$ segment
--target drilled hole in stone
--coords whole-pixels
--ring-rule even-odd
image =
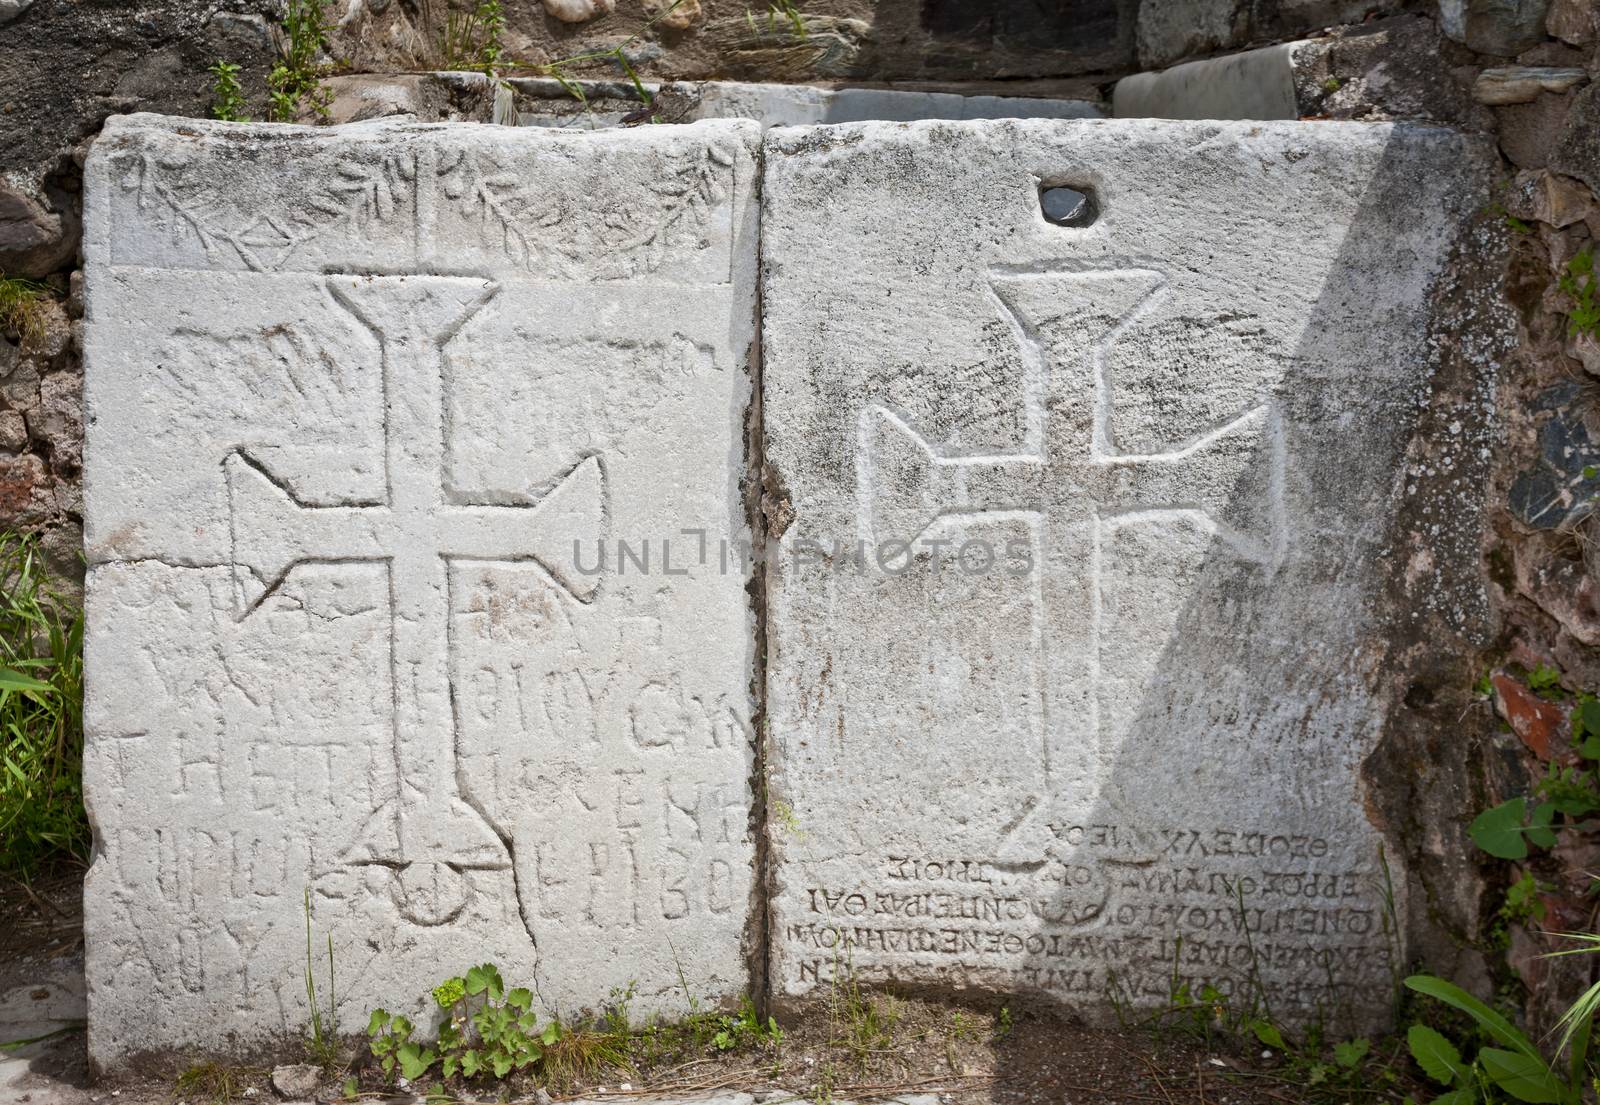
[[[1049,186],[1040,188],[1040,198],[1042,213],[1049,222],[1057,225],[1079,228],[1092,224],[1098,216],[1098,208],[1092,191],[1086,188],[1076,188],[1065,186]]]

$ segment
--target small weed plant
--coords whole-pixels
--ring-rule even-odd
[[[281,25],[275,32],[279,58],[267,77],[271,120],[281,122],[292,122],[306,106],[324,121],[328,118],[332,95],[321,85],[318,55],[326,49],[329,26],[324,9],[326,0],[289,0]]]
[[[774,37],[785,35],[797,41],[805,41],[808,37],[804,15],[791,0],[769,0],[765,11],[760,17],[752,9],[746,8],[746,20],[753,34]]]
[[[746,996],[741,999],[736,1014],[720,1016],[717,1032],[712,1036],[712,1047],[719,1052],[743,1050],[761,1046],[781,1047],[783,1034],[775,1019],[769,1016],[764,1022],[759,1016],[753,1000]]]
[[[241,122],[249,121],[243,91],[239,81],[240,65],[219,60],[207,69],[212,76],[212,98],[211,113],[214,118],[224,121]]]
[[[1568,313],[1568,336],[1585,335],[1589,337],[1600,336],[1600,304],[1596,300],[1596,277],[1592,247],[1585,247],[1568,261],[1558,282],[1558,289],[1569,297],[1573,304]]]
[[[326,1018],[322,1013],[317,993],[313,955],[312,917],[310,894],[309,888],[304,893],[304,907],[306,938],[306,955],[304,982],[311,1019],[305,1045],[308,1057],[326,1071],[332,1071],[339,1062],[339,1037],[337,1017],[337,1004],[334,977],[334,951],[331,933],[327,934],[327,978],[328,1002]]]
[[[848,1050],[858,1063],[865,1062],[870,1055],[888,1051],[894,1046],[896,1033],[902,1014],[900,1003],[893,995],[870,993],[862,989],[853,970],[846,968],[841,971],[836,965],[834,982],[828,994],[828,1012],[833,1043]]]
[[[30,878],[58,860],[87,862],[91,837],[82,801],[82,647],[84,623],[81,608],[49,588],[40,551],[32,538],[0,533],[0,871],[17,877]]]
[[[251,1083],[263,1080],[268,1072],[252,1068],[230,1066],[211,1061],[202,1061],[189,1066],[178,1075],[173,1084],[173,1098],[213,1102],[217,1105],[229,1105],[236,1100],[245,1100],[245,1091]]]
[[[453,11],[448,13],[440,45],[440,54],[444,68],[454,70],[476,70],[492,76],[504,53],[503,42],[506,20],[500,0],[484,0],[471,11]]]
[[[26,340],[32,340],[42,336],[45,321],[40,303],[48,293],[44,285],[32,280],[0,274],[0,333],[11,334]]]

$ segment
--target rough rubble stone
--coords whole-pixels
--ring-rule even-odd
[[[1337,29],[1330,38],[1322,64],[1296,76],[1303,104],[1308,96],[1321,92],[1315,111],[1303,109],[1302,114],[1323,114],[1335,119],[1396,120],[1431,120],[1481,132],[1493,124],[1488,111],[1472,100],[1468,83],[1459,77],[1457,70],[1476,61],[1469,51],[1441,35],[1434,19],[1405,15]]]
[[[1507,159],[1520,169],[1559,168],[1551,158],[1562,137],[1564,124],[1573,114],[1574,102],[1584,94],[1570,92],[1562,94],[1542,93],[1529,103],[1508,105],[1494,109],[1500,146]],[[1574,153],[1581,153],[1586,144],[1583,135],[1575,135],[1573,141]],[[1569,167],[1560,170],[1577,176]]]
[[[1549,156],[1549,168],[1584,181],[1596,195],[1600,198],[1600,85],[1591,84],[1576,95],[1566,116],[1566,124]]]
[[[1596,14],[1593,0],[1551,0],[1546,16],[1546,28],[1549,34],[1575,46],[1586,45],[1594,41],[1596,33]]]
[[[77,222],[74,213],[48,209],[40,200],[8,187],[0,186],[0,272],[21,277],[40,278],[66,265],[75,255],[77,247]]]
[[[1449,253],[1479,214],[1495,162],[1487,145],[1439,127],[1121,121],[870,125],[767,132],[763,199],[763,400],[772,549],[768,569],[769,808],[772,820],[772,989],[788,1001],[824,991],[837,971],[937,991],[1002,991],[1105,1014],[1113,983],[1125,1004],[1166,1007],[1181,936],[1180,978],[1238,993],[1257,966],[1275,1014],[1292,1019],[1335,1010],[1381,1022],[1392,986],[1380,844],[1360,772],[1394,703],[1380,669],[1391,599],[1385,544],[1409,511],[1402,462],[1440,353],[1427,334]],[[1039,187],[1091,187],[1100,216],[1084,229],[1051,226],[1040,213]],[[1406,871],[1394,870],[1395,907],[1405,932]]]
[[[145,1049],[229,1053],[305,1031],[305,894],[317,950],[331,933],[342,1008],[425,1013],[440,978],[490,960],[548,1010],[574,1011],[634,982],[638,1009],[684,1013],[683,978],[699,1000],[730,1000],[750,987],[745,946],[753,881],[749,791],[754,634],[739,546],[749,541],[742,481],[754,319],[756,125],[727,121],[592,137],[501,127],[368,123],[336,128],[241,126],[140,115],[110,120],[87,165],[86,442],[88,609],[85,792],[99,842],[84,894],[91,1060],[104,1067]]]
[[[449,110],[448,86],[426,74],[381,75],[359,74],[332,77],[323,82],[323,87],[332,96],[328,108],[328,121],[335,124],[361,121],[406,113],[427,121],[442,119]]]
[[[322,1071],[318,1066],[303,1063],[278,1066],[271,1071],[270,1082],[273,1090],[280,1098],[309,1100],[313,1098],[322,1081]]]
[[[1444,34],[1476,51],[1490,55],[1512,56],[1541,42],[1545,35],[1544,21],[1550,0],[1439,0],[1439,22]]]
[[[1175,0],[1161,3],[1140,3],[1137,21],[1136,45],[1139,64],[1146,68],[1165,66],[1181,59],[1223,50],[1245,41],[1248,34],[1248,6],[1233,0]]]
[[[1507,499],[1513,515],[1526,526],[1538,530],[1562,529],[1591,513],[1600,489],[1600,478],[1588,474],[1600,465],[1600,434],[1584,416],[1580,385],[1575,382],[1565,382],[1543,392],[1531,405],[1532,413],[1545,415],[1538,432],[1539,455],[1512,482]]]
[[[17,452],[25,446],[28,440],[27,430],[22,416],[19,412],[8,410],[0,410],[0,450],[8,452]]]
[[[1589,81],[1587,71],[1579,67],[1514,66],[1486,69],[1475,80],[1473,90],[1474,98],[1480,103],[1494,106],[1530,102],[1542,92],[1562,93],[1575,86]]]
[[[1583,184],[1559,174],[1543,170],[1519,173],[1514,180],[1513,192],[1520,198],[1525,197],[1527,217],[1562,229],[1583,220],[1595,204],[1593,196]]]

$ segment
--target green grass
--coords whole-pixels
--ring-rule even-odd
[[[24,338],[37,338],[43,330],[44,318],[39,306],[42,299],[47,293],[45,286],[35,281],[17,277],[9,277],[0,272],[0,332]]]
[[[82,799],[82,658],[83,616],[80,607],[50,590],[39,550],[33,539],[0,532],[0,873],[27,879],[62,861],[88,862],[90,834]]]

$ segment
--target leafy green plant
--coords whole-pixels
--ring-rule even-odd
[[[1561,672],[1551,665],[1540,663],[1528,674],[1527,683],[1532,692],[1547,698],[1559,697],[1561,693]]]
[[[1565,1044],[1569,1051],[1567,1069],[1562,1072],[1547,1062],[1533,1043],[1504,1016],[1451,982],[1429,975],[1415,975],[1404,980],[1407,987],[1469,1016],[1496,1046],[1483,1045],[1468,1064],[1453,1043],[1426,1025],[1414,1025],[1407,1035],[1408,1048],[1429,1078],[1448,1089],[1434,1100],[1434,1105],[1471,1105],[1492,1100],[1490,1086],[1518,1101],[1542,1105],[1579,1105],[1587,1082],[1591,1020],[1585,1019],[1570,1032]]]
[[[379,1009],[372,1012],[368,1027],[371,1052],[387,1075],[397,1068],[409,1082],[421,1079],[436,1066],[443,1078],[489,1076],[503,1080],[513,1071],[525,1070],[542,1059],[545,1049],[557,1043],[562,1032],[559,1023],[552,1020],[539,1030],[537,1015],[531,1011],[532,993],[523,987],[507,990],[497,968],[492,963],[470,968],[464,976],[448,979],[432,991],[435,1002],[447,1016],[433,1047],[413,1039],[415,1027],[407,1018]]]
[[[48,293],[45,285],[32,280],[0,274],[0,332],[13,333],[24,339],[36,339],[41,336],[44,326],[44,316],[40,308],[41,301]]]
[[[1592,337],[1600,335],[1600,303],[1596,302],[1597,287],[1593,253],[1591,247],[1585,247],[1568,261],[1558,282],[1558,288],[1572,300],[1573,305],[1568,312],[1568,336],[1586,335]]]
[[[274,30],[279,58],[267,77],[270,104],[269,113],[273,121],[292,122],[304,106],[309,106],[321,119],[328,119],[332,96],[320,82],[318,55],[326,49],[330,26],[324,12],[325,0],[288,0],[281,27]]]
[[[1552,802],[1542,802],[1534,806],[1530,814],[1527,798],[1519,797],[1502,803],[1478,815],[1468,827],[1469,835],[1478,847],[1498,858],[1517,860],[1527,858],[1530,843],[1542,848],[1554,846],[1556,838],[1551,824],[1558,807]]]
[[[207,69],[213,78],[211,114],[218,120],[239,122],[250,121],[245,113],[246,107],[243,91],[238,78],[240,71],[239,65],[219,60]]]
[[[91,834],[82,802],[82,647],[84,622],[81,607],[50,589],[37,543],[30,538],[0,532],[0,871],[28,878],[61,857],[87,862]]]

